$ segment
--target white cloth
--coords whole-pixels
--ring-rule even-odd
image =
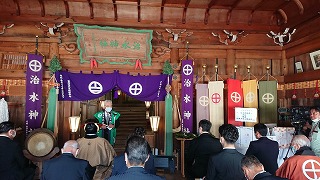
[[[4,98],[1,98],[0,101],[0,123],[10,120],[9,119],[8,105]]]

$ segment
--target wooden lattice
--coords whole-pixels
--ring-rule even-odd
[[[6,53],[8,54],[4,54],[1,56],[0,57],[2,57],[0,66],[2,70],[3,69],[7,69],[20,70],[25,70],[26,68],[27,58],[26,54],[20,53]]]

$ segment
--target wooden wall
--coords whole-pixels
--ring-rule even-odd
[[[194,60],[195,73],[200,81],[209,81],[205,78],[201,78],[205,71],[210,80],[214,80],[215,65],[218,64],[219,75],[224,79],[232,78],[234,74],[234,65],[238,64],[237,75],[237,79],[244,80],[248,73],[247,67],[250,66],[250,72],[259,79],[263,77],[267,71],[266,67],[270,66],[269,73],[277,79],[280,84],[284,85],[287,75],[294,75],[294,61],[301,61],[306,72],[313,72],[308,53],[320,47],[320,33],[313,32],[315,39],[308,41],[311,37],[307,35],[298,39],[290,44],[283,47],[274,44],[272,39],[267,38],[265,34],[248,34],[245,38],[244,36],[238,44],[225,45],[220,43],[217,37],[212,36],[210,31],[187,31],[192,35],[180,37],[177,42],[168,34],[166,34],[164,29],[153,29],[157,34],[154,35],[153,43],[152,66],[144,66],[142,70],[135,70],[134,66],[126,65],[118,65],[100,64],[98,68],[90,69],[90,64],[79,64],[79,51],[76,46],[76,37],[70,25],[65,30],[66,32],[64,37],[55,36],[47,37],[47,33],[33,25],[16,24],[13,28],[9,29],[2,35],[0,35],[0,89],[5,88],[7,93],[11,118],[14,118],[17,123],[22,126],[24,121],[24,103],[25,89],[24,84],[17,83],[25,80],[25,62],[22,57],[26,54],[34,52],[36,47],[36,40],[35,35],[39,36],[38,42],[39,44],[38,51],[45,56],[45,62],[46,70],[44,78],[45,82],[50,78],[49,71],[47,70],[50,60],[54,55],[58,56],[63,68],[73,72],[83,71],[84,73],[92,71],[95,73],[110,72],[114,70],[118,70],[122,73],[141,74],[158,74],[162,72],[163,63],[169,59],[175,71],[176,79],[173,80],[173,84],[172,95],[179,95],[180,73],[181,60],[188,58]],[[69,138],[69,126],[67,118],[73,115],[79,115],[80,112],[81,102],[59,102],[59,128],[60,132],[58,137],[60,144]],[[287,98],[285,89],[279,89],[279,100],[280,106],[287,106]],[[11,61],[11,65],[6,59],[11,59],[10,55],[18,56],[22,58],[22,61]],[[44,95],[46,96],[49,86],[48,84],[43,84],[44,88]],[[160,116],[164,117],[163,109],[164,105],[160,103]],[[178,127],[178,120],[175,114],[174,127]],[[42,102],[46,108],[46,102]],[[305,48],[305,43],[309,48]],[[291,82],[292,78],[286,82]],[[43,113],[47,110],[44,108]]]

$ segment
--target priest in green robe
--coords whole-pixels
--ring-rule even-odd
[[[120,114],[117,112],[112,110],[112,101],[110,100],[106,100],[101,103],[101,108],[102,106],[103,110],[98,112],[93,116],[98,119],[99,123],[102,124],[98,133],[98,137],[102,137],[108,140],[112,146],[115,144],[116,132],[116,128],[120,125],[120,121],[119,120]]]

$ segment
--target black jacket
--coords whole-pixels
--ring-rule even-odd
[[[209,159],[209,157],[218,153],[222,151],[222,146],[217,138],[211,137],[213,136],[208,133],[203,133],[198,137],[192,140],[189,145],[187,153],[185,157],[186,163],[186,169],[187,177],[191,179],[197,178],[201,178],[205,176],[207,172],[207,168]]]
[[[278,169],[277,158],[278,160],[279,148],[278,142],[274,141],[271,140],[266,137],[262,137],[258,139],[258,140],[250,142],[249,148],[247,150],[246,155],[253,155],[257,157],[262,164],[263,164],[266,171],[272,173],[270,174],[275,174],[275,171]]]

